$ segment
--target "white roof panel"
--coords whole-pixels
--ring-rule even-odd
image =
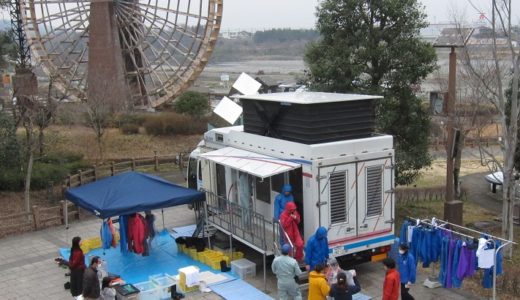
[[[233,101],[227,97],[223,97],[223,98],[215,108],[214,111],[216,114],[220,116],[228,122],[228,123],[233,124],[235,123],[237,119],[241,116],[243,110],[241,106],[237,104]]]
[[[300,164],[273,157],[267,156],[231,147],[228,147],[202,154],[201,157],[229,167],[233,169],[239,170],[263,179],[301,167]]]
[[[234,83],[232,87],[239,91],[242,94],[256,94],[260,88],[261,87],[261,83],[260,83],[246,73],[241,73],[241,74]]]
[[[332,93],[316,92],[287,92],[285,93],[255,94],[251,95],[242,95],[237,97],[240,99],[247,99],[265,101],[282,102],[286,103],[305,104],[313,104],[337,102],[355,101],[373,99],[382,99],[382,96],[369,95],[353,94]]]

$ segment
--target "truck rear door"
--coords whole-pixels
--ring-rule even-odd
[[[320,210],[321,226],[330,227],[328,234],[329,243],[338,243],[342,241],[356,236],[357,231],[356,218],[356,181],[355,164],[321,167],[319,171],[319,175]]]
[[[357,181],[358,203],[357,207],[358,211],[358,232],[359,236],[370,236],[385,232],[391,231],[393,226],[392,207],[393,203],[392,182],[393,171],[391,167],[392,163],[391,157],[384,159],[372,160],[357,163]]]

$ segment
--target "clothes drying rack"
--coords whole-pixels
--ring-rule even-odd
[[[429,219],[422,219],[407,217],[407,219],[411,221],[415,221],[417,225],[421,224],[435,228],[472,239],[477,239],[484,236],[491,240],[493,243],[494,254],[493,257],[494,264],[493,265],[493,278],[492,291],[493,289],[492,299],[496,300],[496,263],[498,254],[505,246],[510,245],[517,245],[517,243],[513,241],[502,238],[483,232],[475,230],[474,229],[459,225],[450,222],[435,218]],[[495,244],[495,240],[500,240],[503,244],[497,248]],[[434,272],[433,263],[432,265],[432,272]],[[462,233],[461,231],[465,231],[467,233]]]

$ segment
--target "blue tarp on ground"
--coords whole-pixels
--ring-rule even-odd
[[[91,212],[100,218],[104,218],[135,213],[150,210],[191,203],[205,200],[205,194],[197,191],[173,184],[166,180],[159,177],[148,174],[133,171],[123,173],[74,188],[69,189],[65,193],[66,198],[77,205]]]
[[[177,246],[174,239],[170,235],[167,230],[165,230],[157,234],[152,243],[149,256],[144,256],[133,253],[126,253],[124,254],[119,251],[119,247],[104,250],[100,248],[93,250],[84,255],[87,266],[92,256],[100,256],[106,263],[108,272],[119,275],[128,283],[137,283],[150,280],[148,278],[152,275],[167,273],[171,275],[178,275],[178,269],[191,265],[196,266],[202,271],[211,271],[217,273],[221,271],[213,270],[208,266],[199,262],[184,254],[177,251]],[[60,254],[67,260],[70,254],[70,248],[60,248]]]

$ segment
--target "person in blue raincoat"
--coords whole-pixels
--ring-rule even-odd
[[[279,220],[281,215],[284,210],[287,203],[290,202],[294,202],[294,199],[292,193],[292,186],[289,184],[287,184],[283,186],[281,193],[276,196],[274,206],[274,220],[277,221]]]
[[[305,250],[305,261],[307,270],[314,270],[314,267],[318,264],[325,264],[329,256],[329,251],[327,235],[327,229],[324,227],[320,227],[316,230],[315,234],[310,237],[307,243]]]

